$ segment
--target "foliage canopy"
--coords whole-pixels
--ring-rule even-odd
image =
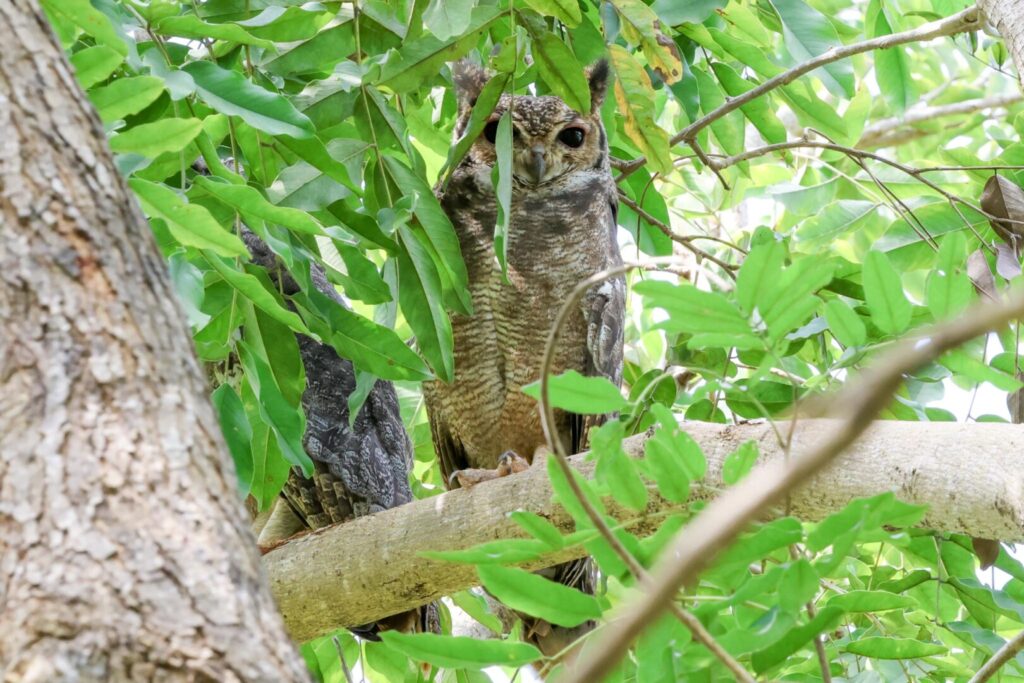
[[[413,491],[422,498],[442,491],[417,382],[453,375],[451,314],[471,311],[458,241],[432,191],[464,153],[502,91],[552,93],[583,110],[590,104],[582,67],[607,55],[617,78],[602,110],[613,155],[622,162],[620,225],[626,258],[677,257],[667,276],[634,272],[624,396],[599,380],[566,375],[553,381],[552,402],[577,411],[622,411],[593,438],[598,476],[584,486],[595,499],[608,494],[640,515],[653,493],[681,502],[707,467],[700,449],[677,425],[677,418],[722,422],[785,415],[799,401],[842,385],[848,374],[909,329],[955,314],[982,295],[995,295],[1021,271],[1013,224],[988,219],[1021,217],[1024,157],[1014,78],[1002,72],[1006,49],[983,33],[964,33],[922,45],[911,43],[832,62],[708,122],[684,140],[676,134],[774,76],[839,46],[903,31],[966,9],[963,0],[521,0],[324,0],[41,0],[110,138],[112,150],[153,229],[194,332],[196,349],[216,380],[213,396],[238,473],[240,491],[265,507],[276,497],[291,467],[311,468],[302,446],[304,377],[293,332],[316,336],[353,361],[360,375],[354,408],[377,377],[397,382],[416,452]],[[922,513],[888,495],[861,501],[816,525],[785,518],[753,528],[679,600],[747,670],[776,680],[822,680],[813,641],[820,639],[832,675],[847,680],[943,680],[966,677],[1024,623],[1024,567],[1002,549],[995,565],[1012,577],[998,590],[980,581],[970,538],[908,529]],[[558,469],[550,469],[558,498],[577,519],[578,534],[564,539],[545,519],[523,513],[516,520],[535,540],[497,542],[487,552],[448,556],[478,565],[482,584],[511,606],[568,626],[596,617],[629,597],[630,572],[581,512]],[[384,642],[361,644],[345,633],[304,646],[311,669],[325,681],[344,681],[338,648],[373,681],[415,681],[427,676],[415,661],[443,667],[445,681],[485,681],[484,666],[520,667],[538,655],[516,635],[490,642],[440,635],[386,634]],[[1006,420],[1004,415],[964,411],[943,397],[948,390],[998,389],[1019,414],[1019,339],[1014,325],[987,346],[981,339],[913,375],[882,416],[902,420]],[[649,627],[613,678],[626,681],[717,680],[730,674],[682,625],[669,618]],[[584,543],[607,579],[607,593],[593,599],[507,565],[566,543]],[[448,63],[468,54],[495,73],[476,106],[481,111],[463,142],[449,141],[456,109]],[[243,223],[262,237],[293,273],[300,291],[285,296],[248,257],[239,235]],[[622,543],[647,566],[688,516],[672,515],[643,540],[609,519]],[[316,292],[309,265],[319,263],[352,306],[344,310]],[[742,445],[726,463],[725,481],[740,481],[758,457],[753,443]],[[619,445],[624,435],[655,427],[643,460],[628,459]],[[484,625],[497,626],[479,594],[462,593],[453,601]],[[1002,680],[1024,678],[1024,657],[1006,667]]]

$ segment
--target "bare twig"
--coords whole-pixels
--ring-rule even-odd
[[[902,382],[903,375],[979,335],[995,329],[1024,314],[1024,290],[1016,290],[1006,302],[980,305],[961,318],[932,327],[898,345],[836,395],[833,404],[841,406],[845,417],[829,435],[808,451],[785,462],[776,461],[763,466],[712,502],[671,541],[652,571],[653,586],[628,607],[622,618],[603,632],[587,661],[579,661],[565,680],[574,683],[599,681],[614,667],[645,626],[658,617],[683,585],[696,579],[700,571],[762,513],[830,462],[865,430]]]
[[[1004,218],[990,214],[978,205],[946,190],[936,183],[925,177],[926,173],[941,170],[968,170],[985,168],[980,166],[950,167],[935,167],[924,169],[915,168],[876,153],[824,141],[803,139],[772,144],[748,150],[740,154],[712,160],[714,164],[722,168],[755,158],[780,151],[799,148],[817,148],[839,152],[855,159],[870,159],[887,165],[909,175],[950,201],[962,204],[989,219],[1012,223],[1024,224],[1024,221]]]
[[[1024,100],[1024,93],[1014,92],[1014,93],[999,95],[936,106],[913,107],[906,112],[904,116],[883,119],[865,128],[857,145],[858,147],[881,146],[901,129],[919,123],[949,116],[968,114],[989,109],[1004,107]]]
[[[993,677],[1008,661],[1016,656],[1024,647],[1024,631],[1022,631],[998,650],[977,672],[967,683],[982,683]]]
[[[722,268],[727,275],[734,278],[733,271],[737,270],[738,266],[724,262],[712,254],[697,247],[692,244],[694,237],[676,234],[671,227],[652,215],[620,190],[619,195],[619,201],[627,206],[647,222],[657,228],[673,241],[681,245],[699,258],[707,259]],[[721,242],[742,251],[738,246],[709,236],[705,239],[709,239]]]
[[[671,138],[670,145],[692,141],[699,132],[714,122],[755,99],[775,89],[788,84],[807,73],[833,62],[858,54],[878,49],[885,49],[912,42],[921,42],[940,37],[949,36],[978,29],[980,22],[980,13],[976,7],[971,7],[949,17],[929,23],[907,31],[881,36],[861,42],[835,47],[764,82],[739,96],[727,99],[725,103],[688,126]],[[618,179],[622,179],[646,163],[646,158],[642,156],[619,166],[622,171]]]
[[[577,285],[559,310],[546,341],[541,370],[540,402],[539,407],[542,425],[547,442],[575,497],[592,523],[628,568],[630,572],[642,586],[650,585],[650,577],[643,567],[614,534],[604,518],[594,507],[581,489],[557,431],[553,408],[549,399],[549,380],[557,341],[563,327],[571,312],[575,311],[581,299],[591,287],[619,276],[634,268],[655,268],[661,265],[657,263],[643,264],[626,264],[601,271]],[[747,683],[754,683],[755,679],[724,649],[704,627],[699,620],[676,603],[673,596],[666,608],[691,632],[695,640],[703,645],[729,669],[737,680]]]

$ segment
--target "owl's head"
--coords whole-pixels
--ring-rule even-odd
[[[600,115],[600,108],[607,90],[609,71],[607,60],[600,60],[585,70],[591,96],[590,112],[577,112],[556,96],[519,96],[503,95],[488,120],[481,135],[473,144],[467,156],[472,163],[491,166],[496,162],[495,143],[499,118],[511,108],[511,121],[513,128],[513,176],[517,183],[530,186],[541,185],[581,169],[602,168],[608,164],[607,141]],[[459,106],[459,114],[455,130],[456,140],[462,135],[468,125],[469,118],[488,76],[481,67],[464,60],[455,65],[453,72]]]

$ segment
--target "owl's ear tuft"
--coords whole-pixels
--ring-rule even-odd
[[[473,108],[483,88],[489,79],[486,69],[465,58],[455,63],[452,67],[452,73],[456,91],[457,100],[460,108]]]
[[[588,82],[591,95],[591,110],[595,111],[599,109],[604,101],[608,86],[610,77],[610,73],[609,64],[607,59],[600,59],[587,68],[585,74]]]

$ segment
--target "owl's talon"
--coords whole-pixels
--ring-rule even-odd
[[[503,477],[524,471],[530,467],[529,462],[513,451],[507,451],[498,458],[498,466],[494,469],[485,469],[469,468],[453,472],[448,481],[450,489],[457,480],[460,488],[470,488],[482,482]]]

